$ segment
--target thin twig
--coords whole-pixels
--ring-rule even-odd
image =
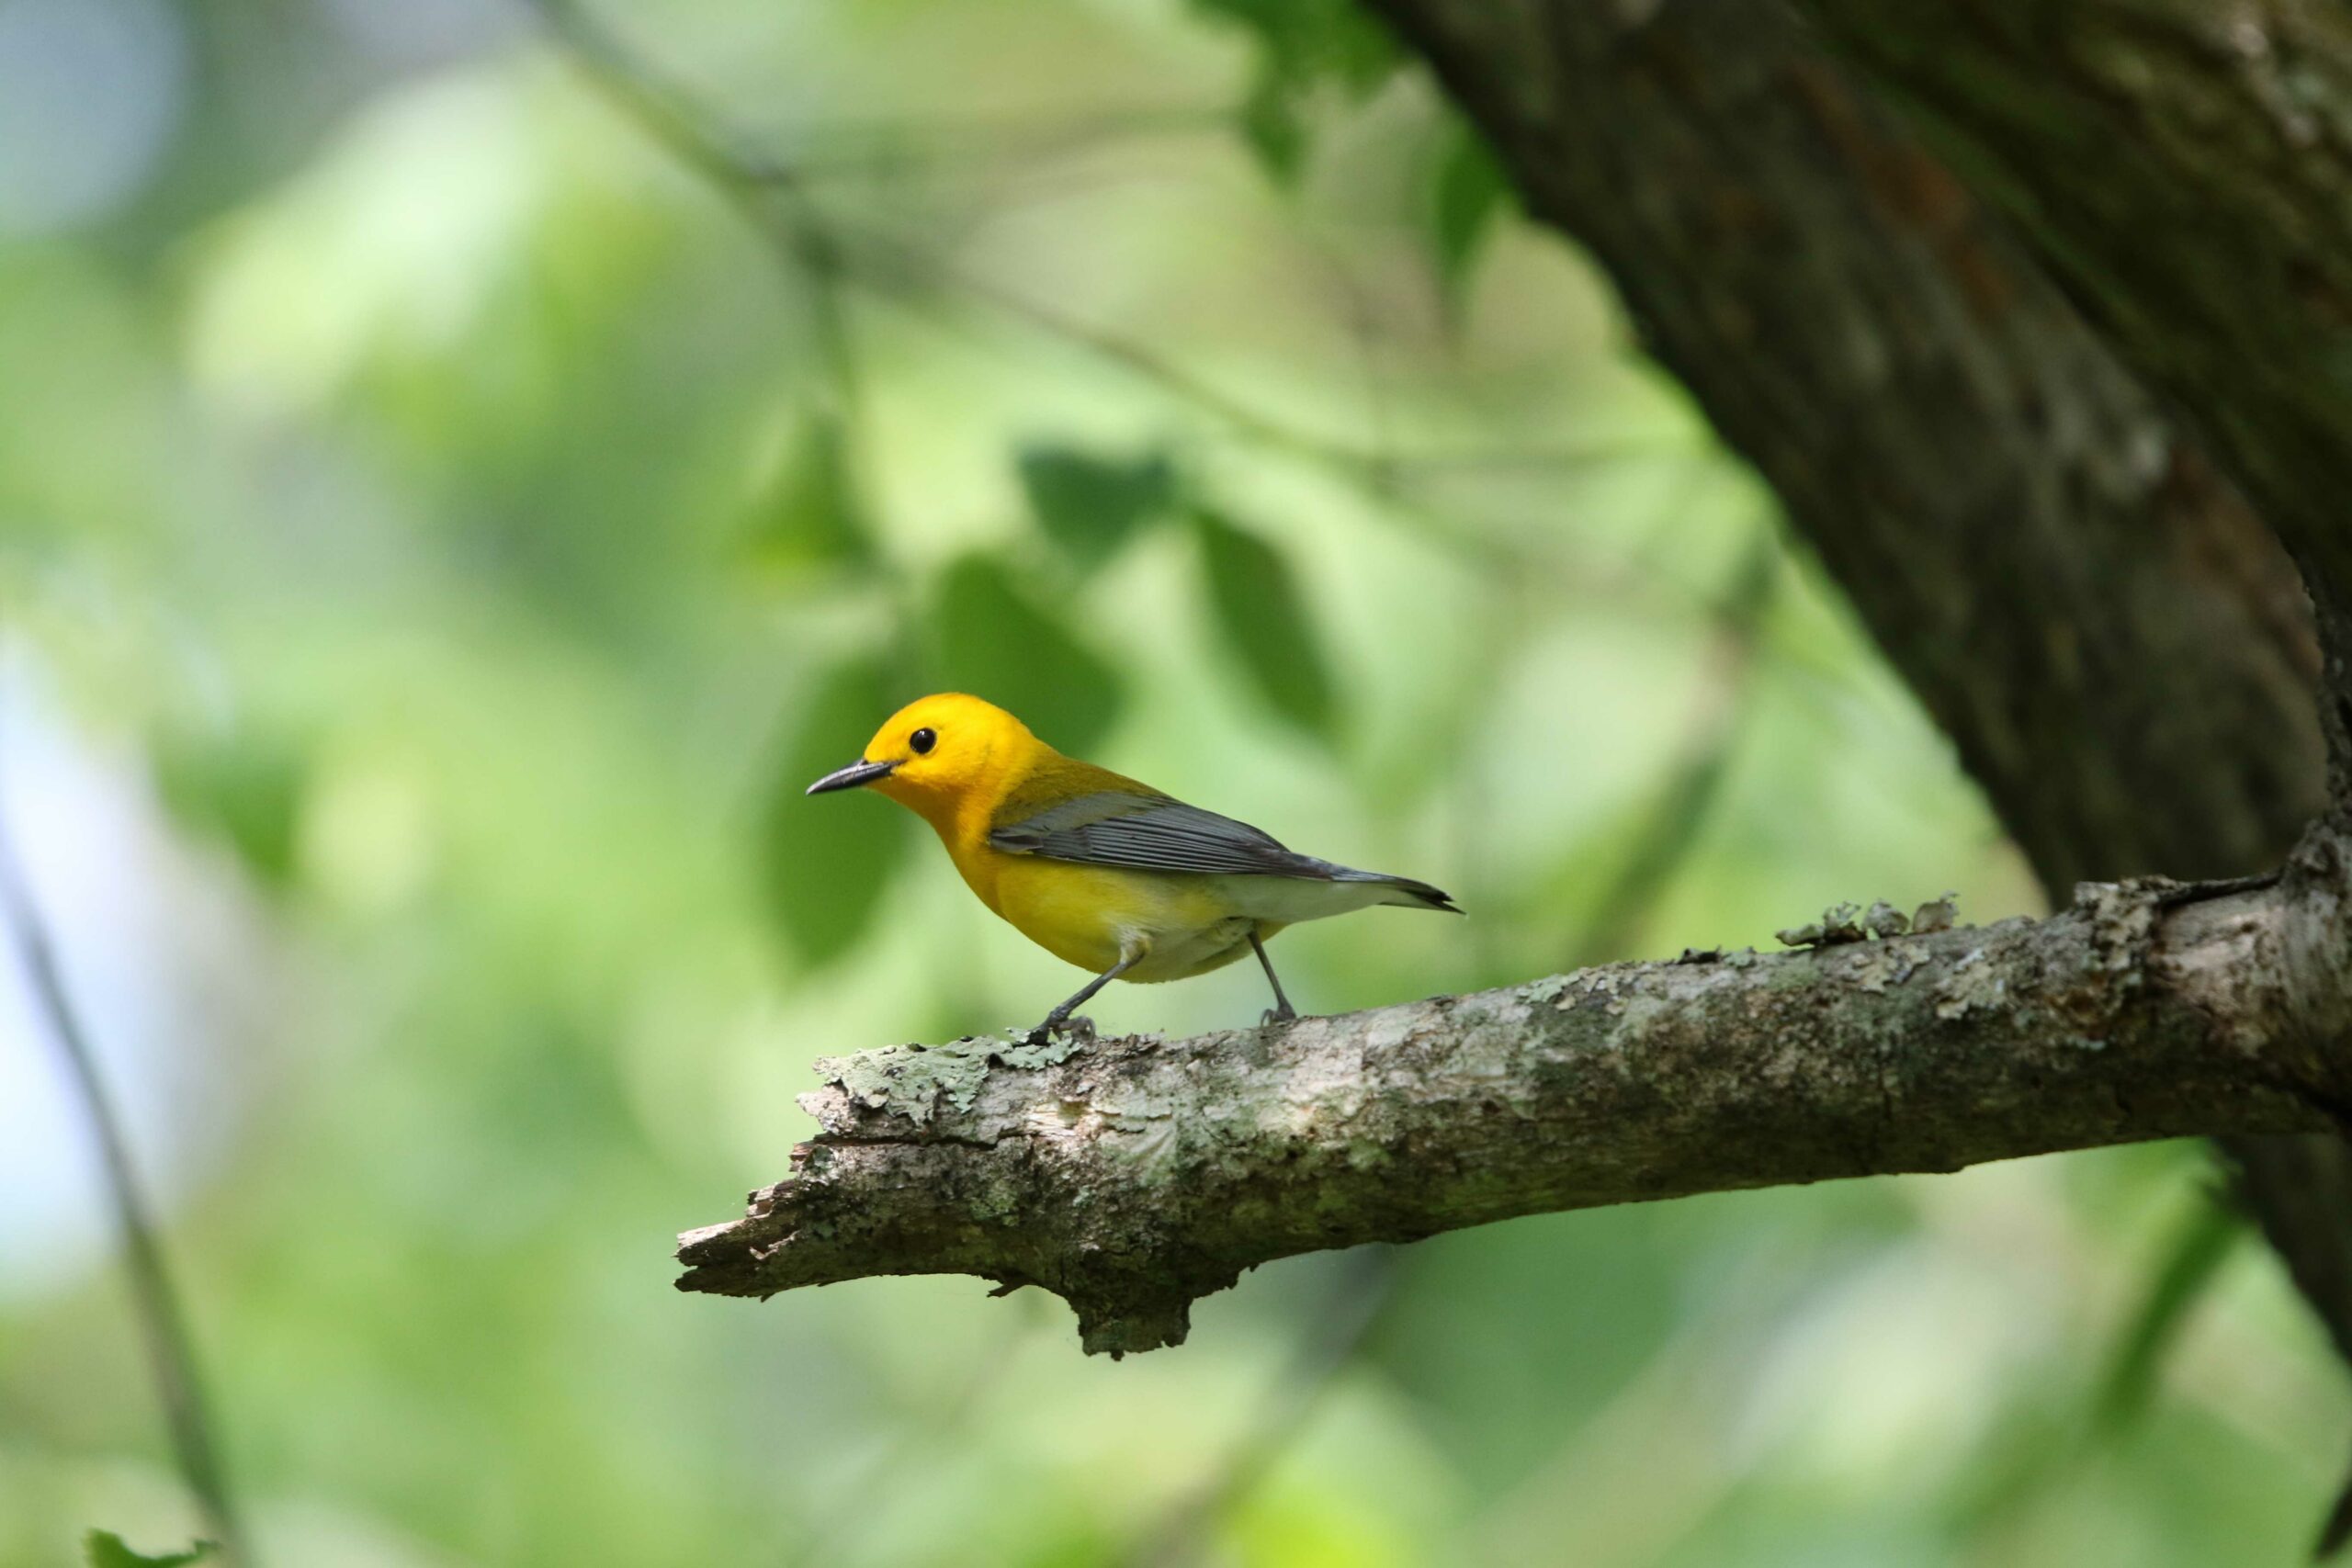
[[[1004,317],[1085,351],[1182,400],[1257,445],[1365,478],[1374,491],[1385,494],[1395,478],[1408,471],[1574,468],[1611,460],[1655,457],[1674,449],[1651,441],[1628,441],[1558,448],[1509,448],[1445,452],[1383,453],[1285,422],[1237,399],[1147,344],[1091,322],[943,257],[927,255],[868,231],[849,240],[875,276],[891,281],[900,293],[925,286],[982,303]]]
[[[1046,159],[1113,141],[1204,134],[1230,130],[1238,112],[1231,106],[1204,105],[1064,113],[946,116],[922,120],[884,118],[826,122],[778,137],[796,148],[787,166],[793,177],[803,184],[835,178],[882,180],[908,177],[935,165]]]
[[[1414,496],[1413,480],[1423,474],[1584,468],[1598,462],[1654,457],[1672,448],[1646,440],[1624,440],[1563,449],[1531,448],[1408,454],[1372,451],[1266,414],[1145,344],[998,282],[928,248],[820,214],[807,197],[802,166],[760,153],[572,0],[522,0],[615,104],[725,196],[785,259],[810,280],[812,325],[842,412],[844,445],[854,473],[859,473],[871,443],[859,427],[862,400],[841,286],[854,282],[918,310],[942,295],[958,297],[1119,368],[1200,412],[1251,444],[1323,467],[1382,503],[1374,514],[1413,525],[1417,536],[1490,569],[1521,572],[1529,565],[1510,547],[1462,528]],[[902,625],[911,623],[911,597],[894,573],[891,585]]]
[[[551,34],[576,59],[592,81],[669,150],[730,196],[761,232],[803,272],[808,283],[811,324],[838,400],[846,435],[860,419],[860,381],[842,299],[843,256],[831,225],[810,201],[796,166],[755,153],[707,107],[676,86],[575,0],[523,0]]]
[[[820,344],[845,397],[854,379],[833,286],[853,280],[906,299],[928,289],[956,293],[1123,368],[1202,411],[1257,444],[1367,476],[1383,491],[1398,469],[1579,467],[1616,457],[1658,456],[1657,443],[1635,442],[1555,450],[1534,449],[1382,456],[1270,416],[1225,392],[1150,348],[904,242],[820,214],[807,197],[805,166],[754,152],[711,111],[676,85],[572,0],[523,0],[608,96],[658,141],[726,194],[811,279]]]
[[[852,492],[870,507],[880,492],[872,466],[874,439],[846,291],[851,276],[840,225],[818,207],[805,189],[802,167],[754,152],[740,133],[628,45],[576,0],[522,0],[593,84],[689,167],[702,175],[729,201],[786,264],[806,279],[808,322],[833,400],[842,467]],[[897,632],[892,643],[902,676],[913,674],[918,618],[913,587],[876,538],[877,556]]]
[[[177,1289],[137,1178],[123,1122],[63,978],[50,933],[42,919],[0,809],[0,916],[7,926],[35,1003],[65,1063],[100,1153],[103,1173],[122,1241],[126,1268],[178,1468],[204,1515],[223,1562],[251,1566],[205,1390],[206,1384]]]
[[[1521,469],[1556,470],[1658,456],[1675,449],[1645,440],[1598,442],[1573,448],[1510,448],[1408,453],[1368,449],[1273,418],[1232,397],[1143,343],[1095,325],[953,264],[867,234],[852,242],[861,248],[862,281],[878,288],[886,276],[893,281],[893,296],[905,309],[938,310],[942,295],[959,295],[990,308],[998,317],[1115,367],[1206,415],[1244,442],[1320,468],[1377,503],[1368,514],[1485,570],[1516,577],[1541,569],[1520,547],[1478,530],[1465,528],[1425,497],[1418,481],[1430,475]],[[944,327],[962,326],[952,315],[940,317]]]

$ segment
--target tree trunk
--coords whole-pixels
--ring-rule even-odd
[[[2329,586],[2352,580],[2352,532],[2343,514],[2352,468],[2352,9],[2323,0],[2011,0],[2006,6],[1921,5],[1913,0],[1814,0],[1809,9],[1922,130],[2010,218],[2127,363],[2182,409],[2307,570],[2336,691],[2352,690],[2352,609]],[[2338,767],[2352,774],[2352,702],[2324,706]],[[2339,775],[2337,797],[2352,801],[2352,777]]]
[[[1615,278],[1649,346],[1690,386],[1725,438],[1755,462],[2026,851],[2054,905],[2079,881],[2165,870],[2222,876],[2273,864],[2324,802],[2324,753],[2311,696],[2320,660],[2301,586],[2269,528],[2118,358],[2021,243],[1770,0],[1668,0],[1654,6],[1574,0],[1374,0],[1491,140],[1534,215],[1585,243]],[[2229,1140],[2243,1195],[2346,1356],[2352,1359],[2352,1146],[2324,1138]],[[2003,54],[1998,76],[1951,41],[1986,8],[1820,0],[1859,54],[1938,73],[1940,100],[1973,94],[1981,127],[2050,90],[2022,86],[2057,57],[2039,49]],[[2041,186],[2067,176],[2104,187],[2115,160],[2081,152],[2133,130],[2077,123],[2077,142],[2018,152]],[[2128,257],[2145,236],[2102,200],[2086,222]],[[2216,220],[2169,206],[2173,233],[2189,250]],[[2207,183],[2234,179],[2233,155],[2215,151]]]

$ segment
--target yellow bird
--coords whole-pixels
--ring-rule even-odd
[[[812,783],[808,795],[867,786],[918,813],[935,829],[967,884],[983,903],[1038,945],[1096,976],[1046,1017],[1039,1033],[1070,1025],[1074,1011],[1114,978],[1152,983],[1190,977],[1255,953],[1275,994],[1269,1021],[1295,1018],[1262,944],[1286,925],[1382,904],[1460,912],[1446,894],[1419,880],[1344,867],[1295,852],[1254,827],[1181,802],[1142,783],[1058,753],[1008,712],[972,695],[944,693],[917,700],[886,720],[857,761]]]

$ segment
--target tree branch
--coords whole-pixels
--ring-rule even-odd
[[[1689,385],[1725,438],[1758,467],[1893,662],[1948,734],[2056,903],[2078,882],[2148,872],[2214,877],[2275,866],[2326,801],[2321,727],[2311,697],[2320,664],[2302,586],[2261,517],[2128,361],[2098,333],[2105,314],[2052,277],[2024,243],[1775,0],[1660,0],[1638,7],[1566,0],[1369,0],[1420,53],[1494,144],[1533,217],[1574,234],[1612,275],[1651,348]],[[2143,136],[2120,116],[2096,126],[2029,109],[2054,88],[2007,80],[2067,70],[2055,48],[2011,52],[1996,73],[1940,36],[2031,12],[2046,35],[2057,4],[1992,7],[1811,0],[1856,57],[1912,85],[1905,100],[1973,101],[1933,139],[1970,175],[1972,139],[2018,152],[2010,210],[2031,229],[2112,221],[2091,243],[2131,256],[2151,238],[2188,252],[2223,225],[2155,175],[2135,218],[2107,208],[2114,158]],[[2352,1152],[2335,1136],[2224,1139],[2242,1196],[2347,1359],[2352,1350]],[[2196,312],[2141,311],[2149,333],[2235,305],[2236,275],[2220,265]],[[2237,200],[2241,140],[2175,135],[2212,153],[2208,179]],[[2275,357],[2216,344],[2232,382],[2269,376]],[[2069,218],[2047,204],[2067,180],[2095,188]],[[1998,133],[1962,134],[2007,116],[2019,122]]]
[[[201,1364],[179,1292],[132,1159],[128,1132],[66,983],[57,952],[18,858],[4,815],[0,815],[0,922],[22,968],[38,1015],[53,1038],[98,1148],[101,1171],[121,1242],[126,1273],[175,1461],[227,1568],[253,1568],[254,1561],[223,1461]]]
[[[898,1047],[821,1062],[828,1084],[802,1100],[823,1131],[794,1152],[792,1177],[753,1195],[746,1217],[682,1236],[683,1290],[747,1296],[888,1273],[961,1273],[1049,1289],[1075,1307],[1087,1349],[1120,1353],[1181,1342],[1191,1303],[1264,1261],[1309,1250],[1409,1238],[1528,1213],[1867,1174],[1949,1170],[1986,1160],[2187,1134],[2307,1132],[2329,1127],[2346,1074],[2334,1055],[2314,1055],[2299,1022],[2315,1008],[2281,933],[2303,915],[2278,887],[2199,899],[2167,883],[2093,886],[2064,915],[1809,952],[1616,965],[1489,992],[1183,1040]]]

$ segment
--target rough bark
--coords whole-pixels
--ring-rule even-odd
[[[1724,436],[1758,465],[1880,643],[1948,733],[2057,903],[2076,881],[2165,868],[2178,874],[2243,874],[2277,863],[2326,798],[2320,729],[2309,694],[2319,663],[2301,587],[2266,525],[2000,223],[1771,1],[1374,0],[1492,140],[1533,214],[1582,240],[1614,276],[1652,348],[1690,384]],[[2348,1359],[2352,1340],[2352,1148],[2325,1138],[2227,1140],[2243,1196]],[[2007,96],[2047,55],[2008,54],[1996,79],[1939,50],[1957,8],[1823,1],[1816,9],[1851,13],[1857,51],[1898,53],[1911,73],[1937,67],[1990,115],[2048,91]],[[2045,145],[2025,158],[2042,176],[2105,182],[2107,152]],[[2201,210],[2167,231],[2185,248],[2212,226]],[[2234,150],[2211,147],[2209,176],[2226,184]],[[2145,236],[2128,220],[2110,237],[2128,255]]]
[[[2352,468],[2352,8],[2318,0],[2014,0],[1996,6],[1894,0],[1813,0],[1808,8],[1981,192],[2005,210],[2126,361],[2183,410],[2306,568],[2336,692],[2352,691],[2352,609],[2333,586],[2352,583],[2352,532],[2343,514]],[[2352,800],[2352,700],[2324,707],[2339,768],[2337,798]]]
[[[2272,536],[2004,230],[1768,0],[1375,0],[1491,140],[1532,215],[1577,237],[1611,275],[1648,347],[1692,390],[1724,439],[1756,464],[1892,660],[1954,743],[2059,903],[2077,881],[2138,874],[2233,875],[2271,866],[2323,802],[2324,759],[2311,705],[2315,662],[2301,587]]]
[[[2300,911],[2277,889],[2199,897],[2166,884],[2089,887],[2084,904],[2057,917],[1781,954],[1691,955],[1683,962],[1617,965],[1485,993],[1185,1040],[902,1047],[827,1062],[828,1087],[803,1099],[823,1133],[795,1151],[793,1176],[753,1196],[747,1217],[683,1237],[684,1289],[744,1296],[883,1273],[957,1272],[1050,1289],[1076,1307],[1087,1348],[1116,1353],[1180,1342],[1191,1303],[1259,1263],[1297,1252],[1425,1235],[1525,1213],[1874,1173],[1948,1170],[1983,1160],[2192,1134],[2303,1132],[2330,1125],[2344,1066],[2300,1032],[2307,1008],[2284,936]]]

